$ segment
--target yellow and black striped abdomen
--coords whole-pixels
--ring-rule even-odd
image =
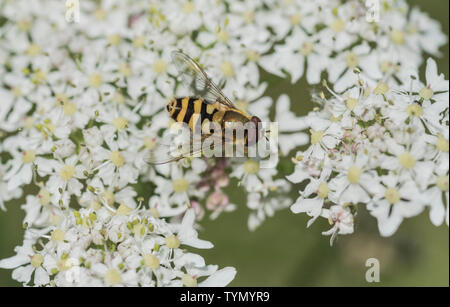
[[[172,119],[178,122],[183,122],[189,125],[190,129],[193,130],[200,118],[202,126],[205,122],[209,122],[218,119],[219,109],[220,108],[218,104],[211,104],[207,102],[202,98],[190,97],[183,97],[181,98],[176,98],[172,100],[167,104],[166,108],[170,115]]]

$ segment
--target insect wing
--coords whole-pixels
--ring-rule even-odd
[[[195,94],[205,99],[208,103],[212,104],[217,101],[231,108],[236,108],[233,104],[214,83],[196,61],[184,53],[177,51],[172,51],[172,57],[173,61],[176,66],[182,80],[185,85],[194,91]]]
[[[202,152],[202,150],[200,149],[195,151],[190,149],[185,151],[179,151],[177,155],[174,155],[174,153],[172,149],[168,149],[161,146],[159,149],[151,153],[146,161],[148,164],[159,165],[178,161],[184,158],[191,156],[196,157],[196,156],[200,157]]]
[[[173,137],[175,138],[166,137],[165,140],[170,138],[169,142],[159,142],[155,149],[148,153],[145,159],[148,164],[153,164],[155,165],[168,163],[178,161],[187,157],[200,157],[205,154],[204,150],[208,150],[205,157],[210,157],[211,154],[222,154],[222,147],[226,144],[233,144],[233,140],[223,137],[222,134],[207,133],[198,138],[188,139],[184,137]],[[216,147],[214,146],[220,143],[219,151],[215,151]],[[208,138],[209,142],[204,143]]]
[[[163,164],[176,161],[189,156],[197,157],[201,155],[202,150],[202,142],[207,135],[196,136],[198,137],[192,135],[190,130],[187,126],[180,123],[174,123],[165,133],[161,138],[157,145],[153,150],[149,152],[146,158],[146,162],[150,164]]]
[[[174,162],[189,156],[199,156],[201,153],[201,146],[195,146],[189,141],[183,143],[173,144],[167,144],[159,143],[155,149],[150,152],[146,158],[147,163],[156,165]]]

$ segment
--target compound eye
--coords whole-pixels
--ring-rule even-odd
[[[260,117],[254,116],[252,116],[251,121],[255,124],[256,128],[261,121],[259,118]]]

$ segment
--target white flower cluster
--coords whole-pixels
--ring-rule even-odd
[[[24,244],[16,249],[17,255],[0,261],[0,266],[6,268],[16,268],[12,273],[13,278],[26,284],[32,279],[34,286],[114,286],[118,285],[135,286],[225,286],[235,277],[235,268],[229,267],[220,270],[214,265],[207,265],[201,256],[185,251],[180,245],[198,248],[212,248],[212,243],[197,239],[197,233],[193,228],[195,216],[193,209],[188,210],[180,224],[168,224],[162,220],[154,217],[148,210],[138,210],[130,211],[122,207],[112,214],[106,207],[96,209],[84,209],[54,213],[52,218],[60,220],[57,228],[51,226],[37,230],[33,229],[26,230]],[[198,280],[207,275],[203,281]]]
[[[74,268],[79,276],[73,282],[79,285],[118,284],[123,285],[195,285],[201,276],[209,276],[204,284],[222,286],[234,279],[235,271],[232,267],[217,271],[217,267],[206,265],[200,256],[185,252],[179,245],[212,248],[212,244],[199,241],[192,243],[194,216],[201,218],[204,206],[216,215],[222,211],[233,209],[221,187],[227,185],[229,178],[225,168],[238,168],[242,164],[217,163],[196,159],[154,168],[145,163],[145,158],[157,145],[170,123],[164,107],[170,97],[190,94],[187,89],[175,89],[176,69],[170,64],[169,51],[182,49],[193,57],[200,57],[208,71],[218,69],[227,79],[227,87],[235,89],[240,96],[239,104],[245,109],[247,101],[258,100],[266,87],[259,83],[259,74],[255,62],[248,59],[239,37],[253,37],[242,34],[246,27],[238,27],[228,34],[224,27],[233,14],[224,4],[201,1],[154,2],[126,1],[80,1],[80,23],[66,21],[66,8],[61,1],[15,1],[2,3],[0,37],[2,44],[0,52],[1,97],[0,116],[2,162],[0,171],[1,207],[5,208],[4,202],[26,194],[24,225],[27,229],[23,246],[17,249],[17,256],[2,261],[0,266],[10,268],[17,267],[12,276],[27,285],[34,271],[33,285],[66,285],[65,277]],[[245,167],[255,176],[252,188],[255,193],[267,193],[273,181],[271,175],[256,177],[258,169]],[[250,28],[258,27],[239,14],[233,25],[244,22]],[[200,47],[200,42],[213,38],[211,46]],[[261,103],[268,109],[272,102],[266,97]],[[240,64],[241,74],[236,73]]]
[[[308,227],[320,216],[327,218],[334,227],[323,234],[332,234],[331,243],[337,234],[347,234],[353,232],[354,217],[359,206],[366,206],[372,215],[377,218],[380,233],[384,236],[390,236],[396,231],[404,218],[416,216],[426,208],[430,208],[430,218],[434,225],[441,225],[445,219],[449,224],[449,103],[449,81],[437,73],[437,66],[434,60],[428,59],[426,69],[426,83],[421,83],[417,75],[406,75],[402,81],[403,86],[391,87],[386,82],[379,82],[376,87],[370,87],[362,78],[350,89],[341,94],[336,93],[327,87],[331,97],[327,97],[323,92],[318,99],[319,107],[307,116],[311,135],[311,144],[308,149],[297,154],[295,172],[287,178],[296,183],[309,179],[308,183],[291,209],[294,213],[305,212],[313,218],[308,223]]]
[[[417,8],[409,8],[406,1],[400,0],[379,1],[376,8],[368,7],[369,1],[358,1],[320,0],[318,1],[281,1],[280,3],[292,3],[291,9],[285,11],[283,4],[279,8],[286,14],[283,24],[275,19],[273,25],[278,37],[284,37],[275,47],[275,52],[263,57],[260,63],[264,69],[282,77],[289,75],[293,84],[305,74],[307,82],[311,84],[320,84],[322,73],[326,75],[329,82],[333,84],[336,91],[341,92],[354,84],[358,77],[352,72],[356,67],[361,71],[360,76],[373,86],[381,79],[391,80],[409,68],[418,69],[423,61],[422,52],[439,56],[439,48],[446,43],[447,39],[439,24]],[[378,20],[372,18],[371,13],[378,14]]]
[[[123,0],[35,1],[18,0],[0,2],[0,165],[0,208],[5,209],[5,202],[26,195],[24,226],[26,230],[24,245],[16,249],[17,255],[0,262],[1,267],[15,268],[14,278],[28,285],[34,272],[33,285],[197,285],[197,277],[210,276],[198,284],[224,286],[233,279],[236,270],[206,265],[201,257],[181,249],[179,244],[210,249],[211,244],[197,239],[194,221],[209,212],[211,218],[235,208],[224,190],[231,178],[236,178],[247,193],[246,205],[251,211],[248,222],[249,228],[254,229],[269,215],[292,204],[287,194],[292,185],[274,168],[262,168],[257,159],[186,159],[177,163],[153,166],[145,162],[149,154],[165,143],[171,122],[164,106],[170,98],[194,94],[179,85],[177,71],[169,58],[172,50],[182,50],[198,61],[240,109],[256,115],[266,122],[279,122],[270,129],[270,135],[276,137],[283,155],[308,142],[304,130],[308,125],[318,133],[312,135],[313,145],[296,167],[296,175],[289,178],[296,182],[305,166],[309,178],[326,182],[348,177],[347,172],[334,168],[333,161],[366,157],[356,154],[361,147],[351,143],[368,142],[380,153],[388,138],[413,156],[408,136],[416,143],[420,134],[431,144],[435,141],[448,148],[448,133],[440,131],[448,115],[438,97],[445,90],[441,83],[402,95],[384,89],[384,85],[393,87],[407,76],[406,63],[416,70],[422,62],[422,50],[434,55],[446,40],[438,24],[416,9],[410,11],[404,1],[382,1],[379,23],[367,22],[365,1],[264,0],[260,1],[159,0],[151,1]],[[322,100],[322,109],[302,119],[291,112],[289,96],[281,95],[276,102],[264,95],[268,85],[260,79],[259,68],[296,82],[305,72],[307,83],[316,84],[326,73],[335,90],[345,94]],[[314,209],[314,216],[323,215],[335,223],[331,233],[352,231],[353,215],[340,200],[328,211]],[[407,177],[398,169],[366,163],[360,170],[360,179],[375,170],[380,178],[391,172],[402,187]],[[430,158],[431,153],[427,150],[413,162],[433,162],[431,181],[445,174],[445,168],[437,170],[438,161],[448,161],[448,153]],[[364,199],[351,199],[352,203],[371,200],[372,212],[384,222],[381,200],[368,193]],[[421,186],[420,192],[445,187],[440,178],[440,184]],[[363,112],[366,101],[378,106],[380,110]],[[323,186],[318,198],[327,199],[329,189]],[[335,139],[333,147],[326,147],[328,134]],[[302,199],[310,199],[315,189],[310,185],[311,192],[302,194]],[[434,221],[439,222],[440,210],[436,205]],[[385,151],[383,156],[392,157],[398,153]],[[376,84],[378,93],[366,94]],[[421,86],[416,76],[413,86]],[[398,132],[390,122],[400,125]]]
[[[227,185],[230,173],[240,181],[249,194],[247,203],[252,212],[248,225],[253,229],[268,215],[273,215],[274,210],[288,207],[288,199],[279,200],[278,186],[289,188],[286,179],[274,179],[277,170],[261,170],[258,161],[254,160],[220,163],[197,160],[190,162],[151,168],[144,163],[146,157],[166,137],[170,119],[164,108],[169,98],[192,94],[189,89],[177,86],[177,71],[171,62],[170,52],[179,49],[197,59],[230,96],[239,108],[259,116],[264,121],[270,121],[269,114],[273,99],[262,96],[268,84],[259,81],[258,62],[260,55],[270,49],[274,41],[266,24],[270,10],[262,3],[219,3],[208,1],[155,1],[144,4],[138,1],[123,1],[119,3],[104,1],[80,1],[79,22],[71,23],[66,20],[65,8],[58,1],[38,2],[30,5],[26,0],[4,3],[3,13],[4,23],[1,34],[5,43],[1,56],[3,83],[1,93],[4,99],[1,109],[1,129],[13,135],[4,140],[4,150],[11,153],[12,159],[5,162],[1,185],[5,192],[1,198],[6,201],[20,195],[20,186],[31,182],[33,164],[41,177],[50,176],[46,187],[52,196],[52,200],[67,207],[71,196],[75,195],[80,203],[89,204],[93,197],[88,185],[98,194],[113,193],[116,200],[126,197],[127,205],[134,209],[136,194],[128,184],[152,183],[150,207],[158,207],[159,216],[180,216],[189,205],[195,207],[199,219],[203,214],[202,202],[215,218],[221,212],[235,209],[221,188]],[[300,132],[304,127],[289,109],[291,102],[284,96],[274,119],[282,123],[278,130],[281,148],[287,153],[295,147],[306,143],[306,135]],[[266,198],[269,193],[278,198]]]

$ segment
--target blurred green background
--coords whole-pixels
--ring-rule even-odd
[[[360,210],[353,235],[339,237],[333,247],[329,247],[329,237],[322,237],[321,232],[329,228],[327,221],[318,220],[310,229],[306,229],[307,215],[294,215],[288,210],[276,213],[275,217],[267,219],[255,232],[250,232],[247,227],[248,211],[245,207],[245,197],[241,189],[232,181],[229,191],[232,195],[231,201],[239,205],[239,209],[231,213],[224,213],[215,221],[205,220],[201,223],[203,230],[199,235],[202,239],[213,241],[215,248],[198,252],[206,258],[206,263],[237,267],[238,274],[230,286],[449,286],[449,229],[447,225],[436,227],[431,224],[427,210],[417,217],[405,220],[394,236],[387,238],[380,238],[375,219],[369,216],[364,210]],[[8,204],[8,212],[0,212],[0,259],[14,255],[13,248],[22,242],[23,234],[22,225],[23,212],[19,207],[23,200]],[[294,86],[288,82],[271,76],[262,75],[270,84],[270,90],[266,93],[276,99],[280,94],[285,93],[290,95],[294,111],[299,115],[305,115],[312,107],[310,100],[310,90],[303,78]],[[433,18],[439,20],[447,37],[449,32],[449,1],[435,0],[422,1],[415,0],[408,3],[418,6]],[[380,283],[366,283],[365,278],[366,270],[365,263],[368,258],[377,258],[380,262]],[[441,49],[443,55],[437,59],[439,70],[449,79],[449,44]],[[11,270],[0,270],[0,286],[18,286],[19,284],[11,279]],[[292,194],[293,200],[298,196],[295,190]]]

